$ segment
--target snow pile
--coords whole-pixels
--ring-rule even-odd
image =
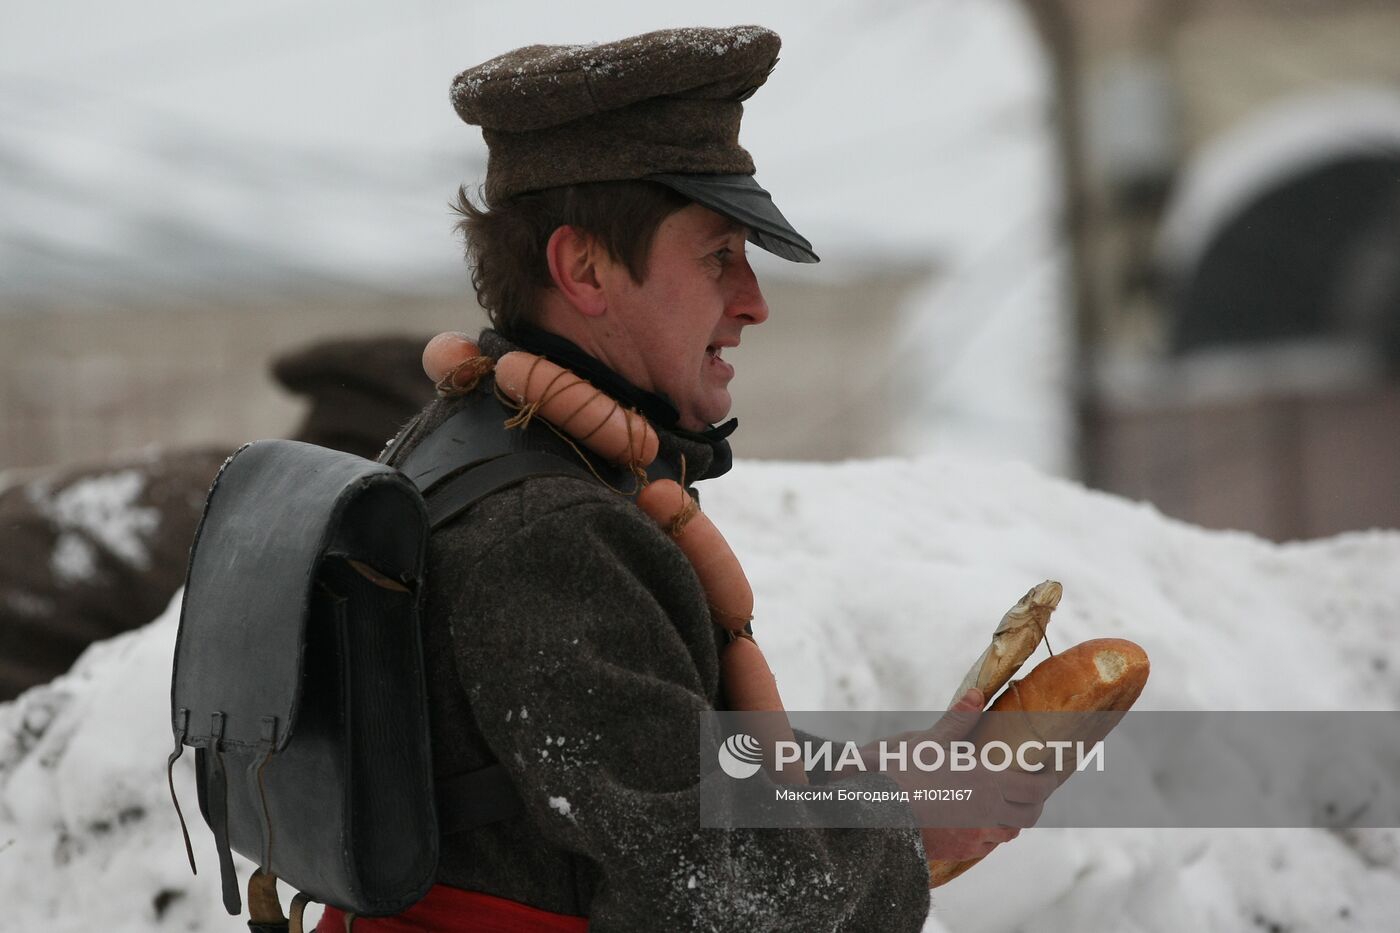
[[[1380,531],[1282,547],[1245,534],[1207,531],[1164,518],[1155,509],[1038,475],[1025,467],[939,458],[911,462],[873,461],[839,466],[740,464],[731,482],[708,489],[704,503],[739,555],[756,589],[755,625],[791,709],[934,708],[946,699],[1002,614],[1030,586],[1046,578],[1062,581],[1066,591],[1048,635],[1056,648],[1103,636],[1127,637],[1145,646],[1153,662],[1152,676],[1138,706],[1145,709],[1318,710],[1400,709],[1400,641],[1394,638],[1400,614],[1400,534]],[[935,895],[929,929],[952,933],[1234,930],[1390,930],[1400,909],[1400,831],[1333,833],[1320,830],[1042,830],[1029,833]]]
[[[98,921],[113,930],[149,929],[163,919],[176,928],[211,929],[230,926],[227,919],[213,924],[218,899],[217,868],[212,845],[196,833],[196,849],[204,868],[192,883],[175,819],[165,788],[164,759],[170,745],[168,718],[170,664],[178,615],[178,604],[151,626],[93,646],[69,674],[0,708],[0,894],[7,902],[7,928],[77,930]],[[190,769],[181,769],[187,814],[199,822]]]
[[[1208,532],[1164,519],[1155,510],[1044,477],[1024,467],[929,458],[827,465],[741,463],[730,478],[705,490],[705,505],[740,555],[758,594],[756,626],[792,709],[927,708],[942,703],[1000,615],[1033,583],[1052,577],[1066,586],[1050,637],[1057,646],[1110,634],[1132,638],[1148,648],[1155,669],[1140,706],[1153,709],[1400,709],[1400,640],[1390,637],[1400,612],[1400,533],[1378,532],[1281,547],[1241,534]],[[147,628],[93,647],[71,674],[0,709],[0,897],[15,928],[77,930],[99,920],[112,931],[233,929],[219,906],[214,852],[196,810],[188,759],[176,771],[202,872],[191,879],[165,787],[169,669],[178,612],[175,606]],[[1391,929],[1400,907],[1400,833],[1396,832],[1069,830],[1031,832],[935,895],[928,931],[1110,931]]]
[[[146,540],[160,525],[160,512],[155,508],[138,506],[137,502],[145,486],[145,477],[135,469],[119,471],[79,481],[53,495],[43,483],[37,484],[29,491],[30,498],[39,512],[50,519],[59,532],[50,561],[55,577],[62,582],[78,582],[89,579],[96,572],[97,556],[92,541],[96,541],[125,563],[139,570],[148,569],[150,561]]]

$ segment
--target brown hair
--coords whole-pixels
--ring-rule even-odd
[[[653,238],[663,219],[690,203],[683,196],[653,181],[629,180],[577,184],[526,192],[494,205],[484,202],[479,208],[462,187],[452,208],[461,216],[455,227],[463,236],[474,289],[493,326],[508,337],[517,323],[535,323],[538,292],[551,286],[545,253],[550,236],[560,226],[571,226],[596,238],[613,260],[624,263],[637,284],[644,280]]]

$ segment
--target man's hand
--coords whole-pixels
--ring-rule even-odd
[[[969,827],[929,826],[921,829],[927,859],[967,859],[985,856],[1000,844],[1018,837],[1020,829],[1032,826],[1039,818],[1045,801],[1059,784],[1054,770],[1030,773],[1013,769],[997,772],[980,768],[970,771],[950,773],[942,770],[930,774],[913,768],[885,772],[903,789],[912,793],[951,789],[972,791],[970,800],[951,802],[914,799],[915,815],[936,813],[935,808],[958,807],[958,814],[966,814]],[[908,747],[930,740],[946,747],[950,742],[967,739],[977,724],[986,699],[976,688],[969,690],[928,730],[906,733],[883,740],[887,743],[908,742]],[[875,743],[865,749],[869,768],[879,769]]]

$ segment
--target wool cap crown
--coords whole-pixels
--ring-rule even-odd
[[[457,112],[466,123],[481,126],[489,152],[485,194],[490,205],[524,192],[575,183],[635,179],[666,173],[752,175],[755,163],[738,141],[743,101],[765,82],[777,59],[781,41],[776,33],[755,25],[724,28],[688,28],[663,30],[600,45],[527,46],[463,71],[454,81],[451,98]]]

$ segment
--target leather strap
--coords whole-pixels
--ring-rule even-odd
[[[457,473],[502,456],[538,452],[549,453],[591,476],[619,489],[631,489],[634,482],[631,472],[588,453],[582,444],[571,445],[548,426],[536,420],[521,428],[505,428],[504,423],[513,413],[492,394],[478,393],[466,397],[462,407],[425,437],[396,467],[427,496]],[[671,473],[659,460],[649,471],[652,480]]]
[[[288,924],[287,918],[282,914],[277,888],[277,877],[260,868],[253,872],[249,879],[247,888],[249,916],[249,928],[256,933],[286,933]]]
[[[503,766],[498,763],[484,768],[436,780],[439,826],[443,835],[461,832],[520,815],[524,812],[524,805]]]
[[[490,494],[536,476],[571,476],[594,482],[602,480],[618,488],[631,488],[631,473],[590,456],[585,465],[580,450],[571,447],[546,426],[532,424],[523,429],[505,429],[504,422],[510,413],[493,395],[470,396],[463,407],[420,442],[398,467],[424,494],[431,529],[437,530]],[[435,781],[440,832],[444,835],[476,828],[520,815],[525,810],[517,790],[500,763]],[[674,477],[669,466],[659,461],[648,471],[651,478]]]
[[[484,497],[534,476],[557,475],[593,479],[587,468],[552,453],[535,450],[526,450],[478,460],[454,475],[448,475],[444,465],[421,461],[420,478],[438,478],[425,495],[431,529],[436,530],[460,515]],[[523,804],[513,783],[501,765],[494,764],[484,768],[435,781],[439,830],[444,835],[465,831],[514,817],[523,812]],[[434,445],[440,455],[450,451],[460,456],[464,451],[454,443]],[[441,432],[435,432],[424,443],[431,443]],[[497,424],[495,430],[501,434],[506,430]]]
[[[188,732],[189,709],[181,708],[176,711],[175,722],[175,745],[167,760],[167,777],[172,800],[179,820],[188,860],[193,873],[198,874],[188,830],[173,782],[173,769],[176,762],[182,755],[186,736]]]
[[[425,496],[431,529],[435,530],[455,518],[485,496],[536,476],[571,476],[593,481],[593,477],[588,470],[576,461],[569,461],[555,454],[542,451],[521,451],[478,462],[434,487]]]
[[[311,902],[311,898],[303,892],[298,892],[293,899],[289,910],[288,933],[305,933],[304,922],[304,912],[307,904]]]
[[[209,824],[214,836],[220,867],[223,905],[230,915],[236,916],[242,912],[241,897],[232,859],[228,829],[228,783],[221,745],[223,736],[225,716],[221,711],[213,714],[212,736],[208,751],[210,764],[207,782]]]
[[[578,463],[544,451],[521,451],[478,461],[469,465],[462,471],[433,486],[425,496],[431,528],[435,530],[458,516],[486,496],[535,476],[571,476],[594,480],[588,470]],[[464,831],[514,817],[523,812],[523,804],[513,783],[501,765],[494,764],[484,768],[435,781],[439,827],[443,835]]]

